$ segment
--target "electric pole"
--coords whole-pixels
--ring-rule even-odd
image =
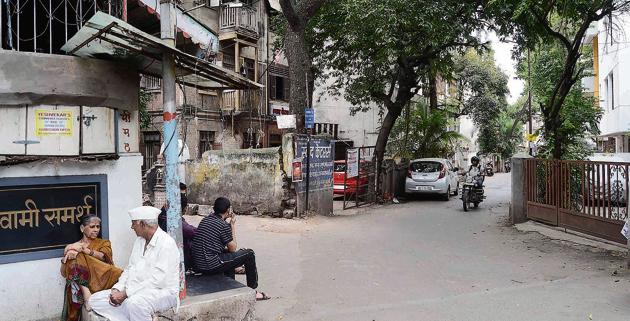
[[[170,52],[164,51],[162,55],[162,74],[163,112],[163,135],[165,144],[165,148],[164,152],[166,177],[165,181],[166,193],[166,198],[168,202],[167,219],[167,229],[169,234],[176,242],[180,252],[180,299],[184,298],[186,294],[184,258],[183,255],[183,241],[181,217],[180,191],[179,187],[180,179],[178,173],[178,149],[179,143],[176,118],[176,83],[175,62],[174,58]],[[165,41],[167,45],[175,48],[175,6],[173,0],[160,0],[160,23],[161,39]]]

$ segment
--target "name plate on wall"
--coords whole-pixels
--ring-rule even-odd
[[[79,229],[81,218],[88,215],[95,215],[101,218],[101,234],[107,237],[107,201],[106,194],[107,188],[105,175],[88,175],[86,176],[66,176],[15,178],[6,178],[0,179],[0,263],[6,263],[55,257],[62,256],[64,247],[81,239],[82,235]]]

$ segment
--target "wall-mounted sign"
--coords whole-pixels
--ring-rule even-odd
[[[13,184],[16,179],[0,179],[0,264],[6,255],[10,255],[62,249],[68,244],[78,241],[81,237],[79,226],[81,218],[88,215],[97,215],[103,219],[103,213],[106,203],[102,195],[102,191],[105,187],[105,175],[83,176],[24,178],[29,184]],[[102,232],[108,229],[104,219]]]
[[[53,135],[72,136],[73,134],[73,120],[72,118],[73,114],[71,110],[55,110],[37,109],[35,112],[35,136],[46,136]]]
[[[306,108],[305,111],[305,128],[310,129],[314,127],[314,109],[312,108]]]
[[[276,118],[278,128],[281,129],[296,128],[296,116],[294,115],[277,115]]]

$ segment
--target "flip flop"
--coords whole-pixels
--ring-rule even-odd
[[[260,298],[256,297],[256,301],[259,301],[268,300],[272,298],[268,296],[263,292],[258,292],[257,290],[257,294],[259,293],[263,296]]]

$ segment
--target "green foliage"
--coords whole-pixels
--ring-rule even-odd
[[[446,157],[453,154],[453,149],[455,144],[458,140],[465,139],[459,133],[447,129],[449,118],[446,112],[438,110],[430,111],[427,105],[422,103],[415,103],[409,107],[410,115],[399,118],[396,122],[391,132],[390,141],[387,147],[390,154],[410,159],[430,157]]]
[[[476,30],[482,28],[483,18],[476,2],[448,0],[441,1],[415,0],[338,0],[327,2],[320,15],[316,18],[314,29],[318,32],[311,37],[316,65],[321,70],[325,70],[333,83],[328,88],[331,93],[342,94],[353,105],[367,109],[372,102],[389,110],[395,105],[395,112],[407,104],[430,69],[442,75],[451,74],[453,56],[469,47],[481,47],[481,43],[474,35]]]
[[[563,103],[552,131],[543,128],[543,145],[540,149],[540,156],[552,157],[553,148],[558,139],[561,143],[561,159],[583,159],[593,153],[587,145],[588,139],[599,134],[599,122],[602,112],[593,98],[585,95],[579,81],[572,86]],[[531,55],[531,89],[534,97],[543,104],[548,103],[553,95],[555,83],[563,71],[566,54],[561,46],[552,42],[544,45],[540,45],[538,50],[533,51]],[[522,79],[527,79],[527,60],[519,62],[518,72]],[[578,63],[578,68],[585,68],[590,62],[587,58]]]
[[[148,103],[151,101],[152,97],[151,93],[148,92],[142,88],[141,88],[139,92],[139,99],[138,103],[139,109],[139,120],[141,129],[148,129],[152,122],[152,119],[147,110]]]

